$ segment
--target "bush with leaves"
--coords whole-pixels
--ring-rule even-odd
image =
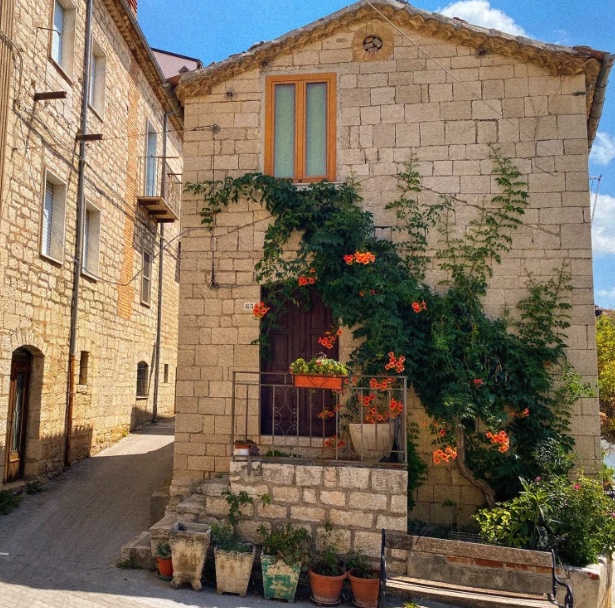
[[[537,479],[533,482],[521,481],[523,489],[517,497],[510,501],[498,504],[494,509],[482,509],[474,516],[481,528],[481,536],[488,542],[524,549],[549,550],[554,549],[562,562],[575,566],[583,566],[595,562],[600,555],[612,553],[615,549],[615,501],[604,493],[602,483],[598,480],[580,474],[572,481],[561,475],[556,475],[547,480]]]
[[[306,529],[301,527],[295,527],[288,523],[284,526],[275,526],[270,529],[263,524],[258,528],[258,532],[261,537],[263,553],[283,561],[290,566],[303,562],[308,554],[310,535]]]
[[[615,442],[615,318],[603,313],[596,321],[596,333],[598,364],[598,380],[600,400],[600,410],[605,416],[602,425],[602,433],[604,438],[611,442]]]
[[[253,504],[253,498],[244,491],[237,493],[225,489],[222,494],[225,498],[229,506],[229,510],[226,522],[220,523],[213,523],[211,526],[211,532],[218,548],[223,551],[249,553],[252,551],[252,546],[242,540],[239,535],[236,529],[242,507],[249,504]]]

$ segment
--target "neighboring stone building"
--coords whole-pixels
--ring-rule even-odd
[[[136,0],[93,0],[90,69],[84,70],[89,0],[2,0],[0,11],[0,128],[4,165],[0,206],[0,458],[3,482],[60,472],[65,464],[94,453],[153,416],[161,225],[165,227],[158,404],[158,415],[173,415],[177,340],[178,262],[182,121],[181,110],[136,21]],[[89,89],[83,180],[79,168],[84,84],[89,81]],[[82,262],[75,265],[80,183],[84,190]],[[80,276],[78,314],[71,333],[71,301],[73,297],[75,268]],[[74,388],[70,391],[69,354],[73,334]]]
[[[512,36],[421,11],[396,0],[361,1],[280,38],[181,77],[176,92],[184,107],[187,135],[184,150],[185,179],[189,183],[261,170],[305,182],[325,177],[331,181],[359,180],[365,207],[374,214],[376,225],[390,225],[393,219],[383,206],[397,196],[397,174],[413,153],[418,158],[424,187],[476,204],[496,192],[488,144],[494,144],[519,167],[529,183],[530,207],[508,253],[494,271],[485,305],[491,315],[513,306],[524,296],[528,272],[540,280],[554,276],[565,262],[572,275],[572,325],[569,331],[569,358],[586,381],[596,385],[596,369],[588,175],[588,152],[597,129],[611,60],[608,55],[585,47],[569,48]],[[309,475],[293,470],[300,465],[262,465],[249,472],[242,463],[231,463],[231,411],[242,402],[234,397],[233,372],[262,372],[257,327],[250,304],[263,299],[252,269],[260,258],[269,216],[258,205],[241,202],[218,215],[212,235],[195,229],[183,241],[179,334],[176,435],[173,492],[186,495],[197,482],[231,470],[233,485],[271,490],[270,483],[280,483],[278,514],[300,522],[323,518],[334,506],[346,509],[355,525],[378,525],[369,513],[404,518],[404,510],[398,511],[398,479],[391,476],[391,493],[380,477],[375,487],[368,474],[342,475],[342,470],[309,466]],[[450,522],[451,512],[442,502],[452,500],[464,518],[483,500],[479,492],[462,479],[453,463],[430,468],[428,482],[419,489],[414,517],[433,521]],[[581,463],[590,468],[601,458],[598,399],[581,399],[572,415],[572,431]],[[321,126],[312,168],[295,160],[311,156],[300,141],[284,137],[283,126],[307,122]],[[184,196],[183,225],[188,228],[201,225],[200,204],[194,196]],[[373,494],[374,503],[361,506],[346,495],[353,487]],[[262,446],[267,440],[266,431],[251,419],[247,432]],[[410,417],[420,424],[426,422],[422,407],[410,398]],[[431,436],[420,438],[420,452],[430,461]],[[313,94],[313,113],[309,116],[297,99]],[[258,388],[249,407],[258,420]],[[348,355],[351,345],[341,340],[340,355]],[[315,506],[313,511],[292,508],[300,504]],[[274,98],[282,109],[276,115],[271,108]],[[467,214],[458,213],[458,224],[468,220]]]

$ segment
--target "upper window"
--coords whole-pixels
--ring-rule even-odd
[[[82,263],[83,272],[94,277],[98,276],[99,266],[100,234],[100,211],[88,202],[86,202],[85,216],[84,221],[83,250],[83,258]]]
[[[58,262],[62,263],[64,244],[65,206],[66,190],[66,186],[59,180],[47,172],[45,180],[45,187],[43,197],[40,245],[41,243],[41,254]]]
[[[89,104],[102,119],[104,114],[105,98],[106,59],[105,55],[100,45],[93,39],[90,72],[90,81]]]
[[[289,178],[301,182],[311,182],[325,180],[336,181],[336,74],[318,74],[312,75],[278,76],[268,78],[266,92],[266,138],[265,169],[266,173],[282,178]]]
[[[141,292],[141,303],[150,306],[151,294],[151,286],[152,264],[152,253],[144,248],[143,252],[142,269]]]
[[[51,37],[51,46],[50,55],[54,62],[70,77],[72,78],[74,53],[75,23],[75,6],[68,0],[54,0],[53,9],[53,17]]]

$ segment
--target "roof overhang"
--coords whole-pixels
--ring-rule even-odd
[[[379,18],[383,15],[398,27],[422,33],[441,40],[510,57],[540,66],[553,75],[585,75],[587,99],[588,141],[590,149],[595,137],[602,112],[608,78],[613,62],[613,55],[586,47],[569,47],[543,43],[526,37],[514,36],[495,30],[475,26],[461,20],[417,9],[405,2],[397,0],[370,0],[377,10],[364,0],[353,4],[303,27],[296,29],[275,40],[257,44],[247,51],[181,76],[175,92],[182,105],[187,98],[210,93],[213,87],[247,71],[266,65],[279,55],[293,53],[308,44],[330,36],[354,23]]]
[[[166,112],[172,112],[171,122],[181,138],[183,131],[183,109],[176,96],[171,84],[167,83],[165,78],[137,21],[136,17],[127,0],[102,0],[117,27],[157,98]]]

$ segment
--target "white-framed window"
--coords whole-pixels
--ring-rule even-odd
[[[59,263],[63,263],[65,221],[66,199],[66,184],[46,170],[43,195],[42,208],[40,244],[40,254]]]
[[[146,138],[145,178],[145,196],[152,197],[160,194],[158,191],[158,159],[157,152],[158,134],[153,124],[148,119],[147,123]]]
[[[83,272],[93,277],[97,277],[99,269],[100,236],[101,224],[101,217],[100,210],[90,203],[86,201],[85,215],[84,220],[83,248],[82,267]]]
[[[105,100],[106,64],[106,57],[102,49],[96,40],[92,40],[92,50],[90,70],[90,86],[89,105],[93,108],[100,118],[104,118]]]
[[[141,297],[141,303],[148,306],[150,305],[151,297],[152,260],[152,252],[144,248],[143,252],[142,263]]]
[[[75,34],[75,24],[76,10],[74,4],[69,0],[53,0],[53,13],[51,39],[50,57],[62,70],[71,79],[73,75]]]

